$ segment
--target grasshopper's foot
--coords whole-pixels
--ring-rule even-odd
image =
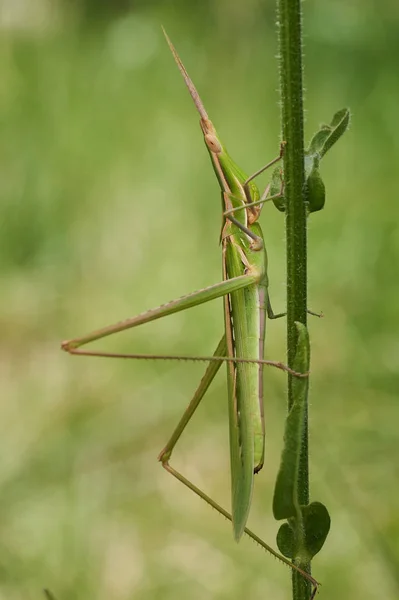
[[[319,318],[323,318],[324,317],[324,313],[323,312],[317,313],[312,311],[308,309],[307,308],[307,313],[311,315]]]

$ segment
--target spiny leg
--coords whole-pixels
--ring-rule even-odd
[[[185,428],[188,424],[217,373],[221,363],[210,362],[202,379],[193,397],[163,450],[159,454],[158,459],[161,463],[164,469],[218,512],[232,523],[232,516],[222,507],[169,464],[172,453]],[[312,577],[276,551],[249,529],[245,526],[244,533],[261,546],[261,547],[283,563],[300,573],[312,586],[312,591],[311,600],[313,600],[318,588],[319,583]],[[226,338],[224,334],[215,351],[214,356],[226,354],[227,350]]]
[[[67,350],[68,354],[80,356],[105,358],[147,360],[173,360],[182,361],[205,362],[210,362],[219,364],[226,362],[248,364],[256,364],[274,367],[286,372],[295,377],[301,378],[305,378],[309,376],[309,372],[303,373],[293,370],[282,362],[264,359],[257,359],[223,356],[197,356],[175,355],[134,354],[99,351],[91,350],[85,350],[72,348]]]
[[[160,453],[157,459],[164,464],[168,462],[171,456],[173,449],[178,441],[188,423],[191,419],[205,394],[217,373],[223,361],[218,361],[210,360],[207,368],[194,395],[183,414],[179,422],[166,445]],[[227,351],[226,338],[224,334],[214,353],[213,357],[224,357]]]
[[[82,351],[77,351],[80,347],[94,341],[99,340],[125,330],[144,324],[207,302],[243,288],[257,282],[256,276],[248,275],[242,275],[215,284],[176,299],[140,314],[134,317],[128,318],[95,331],[90,332],[84,335],[62,342],[61,347],[63,350],[72,354],[86,354]],[[129,355],[133,358],[137,355]],[[109,356],[108,352],[104,355]]]
[[[213,508],[232,523],[232,516],[222,507],[206,494],[185,477],[171,466],[165,456],[161,454],[159,459],[164,469]],[[249,529],[245,526],[244,533],[261,546],[264,550],[268,552],[284,564],[301,574],[312,586],[311,600],[313,600],[320,584],[310,575],[298,567],[288,559],[281,555]]]
[[[184,476],[170,465],[170,461],[173,450],[200,403],[218,371],[221,363],[210,362],[200,383],[192,399],[189,403],[173,433],[158,457],[164,469],[223,516],[232,522],[232,516],[222,507]],[[244,531],[248,536],[276,558],[294,570],[301,574],[312,586],[312,600],[317,591],[319,583],[312,577],[276,551],[249,529],[245,526]],[[226,355],[227,351],[226,335],[224,335],[218,345],[214,353],[214,357]]]
[[[63,342],[60,348],[73,355],[97,357],[154,360],[183,360],[211,362],[217,364],[219,369],[221,362],[250,363],[257,363],[275,367],[299,377],[305,377],[309,374],[297,373],[279,361],[258,360],[242,357],[226,356],[224,351],[220,356],[190,356],[162,355],[127,353],[121,353],[82,349],[81,347],[114,334],[198,305],[226,295],[235,291],[249,286],[257,282],[256,276],[248,274],[228,279],[203,289],[181,297],[166,304],[162,305],[143,313],[81,336]]]

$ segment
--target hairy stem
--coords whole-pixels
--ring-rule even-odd
[[[279,40],[279,59],[282,131],[282,139],[287,142],[284,157],[284,168],[287,259],[287,342],[288,364],[292,366],[296,350],[297,338],[296,320],[306,325],[307,309],[307,219],[304,193],[305,185],[303,117],[302,46],[302,34],[301,23],[302,17],[300,0],[277,0]],[[302,441],[297,500],[303,506],[309,503],[308,445],[308,421],[306,408]],[[310,596],[310,585],[293,571],[293,600],[308,600]],[[294,403],[292,377],[288,377],[288,410]],[[299,565],[310,574],[310,564]]]

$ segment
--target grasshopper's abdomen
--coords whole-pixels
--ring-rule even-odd
[[[264,449],[263,394],[262,365],[255,363],[228,363],[229,393],[229,408],[232,490],[232,510],[234,531],[237,539],[241,536],[247,520],[252,496],[253,476],[263,465]],[[258,275],[259,282],[232,293],[225,299],[225,316],[228,345],[228,353],[233,356],[255,360],[263,359],[265,308],[267,290],[266,269],[266,256],[263,249],[255,252],[251,248],[251,240],[238,227],[232,229],[233,234],[224,239],[225,259],[225,277],[230,278],[249,273]],[[258,224],[251,226],[256,234],[261,233],[260,228]]]

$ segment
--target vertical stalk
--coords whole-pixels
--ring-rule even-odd
[[[292,366],[296,350],[297,332],[295,320],[306,325],[307,308],[307,218],[304,193],[305,185],[303,118],[302,43],[302,17],[300,0],[277,0],[279,41],[279,61],[282,131],[282,139],[286,141],[284,164],[287,264],[287,344],[288,364]],[[298,501],[302,506],[309,503],[308,446],[308,422],[306,409],[302,442],[298,489]],[[293,600],[308,600],[310,593],[309,584],[293,571]],[[293,403],[292,377],[288,378],[288,411]],[[310,564],[300,566],[310,573]]]

